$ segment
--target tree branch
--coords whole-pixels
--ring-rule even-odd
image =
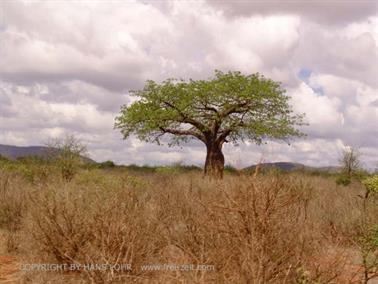
[[[241,113],[245,112],[245,109],[239,109],[246,106],[250,103],[249,99],[248,101],[234,105],[225,110],[220,113],[220,117],[223,118],[227,117],[228,116],[233,113]]]
[[[163,133],[163,134],[167,133],[175,135],[184,135],[193,136],[199,139],[204,142],[205,142],[205,137],[200,133],[194,132],[196,131],[189,130],[185,130],[173,129],[169,128],[159,127],[159,128]]]
[[[216,140],[217,143],[221,143],[225,142],[227,137],[232,131],[231,127],[230,129],[229,127],[228,129],[222,132],[222,133]]]
[[[200,104],[204,107],[202,108],[197,108],[199,109],[211,111],[217,114],[219,113],[217,109],[215,107],[209,106],[206,102],[204,103],[205,102],[200,102]]]
[[[215,140],[219,143],[228,142],[226,139],[229,134],[234,130],[235,130],[235,127],[242,126],[244,125],[244,118],[245,116],[248,112],[248,110],[244,110],[244,111],[242,114],[238,123],[232,125],[228,128],[222,131],[221,135]]]
[[[205,132],[207,127],[203,124],[198,121],[193,119],[189,117],[183,112],[178,108],[172,104],[168,102],[164,101],[163,103],[168,106],[174,109],[179,113],[182,118],[182,122],[191,124],[192,125],[202,132]]]

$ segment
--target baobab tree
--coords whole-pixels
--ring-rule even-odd
[[[241,72],[227,72],[215,71],[215,76],[208,80],[186,80],[168,79],[160,83],[149,80],[142,90],[132,91],[131,95],[136,96],[137,100],[131,104],[122,106],[120,114],[116,119],[115,128],[120,129],[125,139],[134,133],[142,141],[161,143],[162,136],[168,136],[168,145],[172,146],[194,139],[201,141],[205,144],[207,152],[204,170],[205,175],[222,178],[225,160],[222,151],[223,143],[235,143],[247,140],[260,144],[268,139],[279,139],[287,141],[292,137],[304,135],[295,127],[303,124],[303,115],[294,113],[289,104],[289,98],[280,84],[264,77],[258,73],[244,76]]]

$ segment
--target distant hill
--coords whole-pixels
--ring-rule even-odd
[[[47,156],[48,147],[40,146],[22,146],[4,145],[0,144],[0,155],[11,160],[15,160],[20,158],[25,157],[35,156],[43,158]],[[291,171],[303,170],[308,171],[315,171],[331,173],[335,173],[339,171],[339,167],[330,166],[328,167],[311,167],[300,163],[286,162],[275,162],[273,163],[262,163],[261,166],[262,169],[271,169],[276,168],[281,170],[290,172]],[[242,169],[245,171],[254,171],[256,166],[257,165],[253,165]],[[96,163],[95,161],[87,157],[83,157],[84,160],[89,163]]]
[[[4,145],[0,144],[0,155],[11,160],[15,160],[24,157],[36,156],[37,157],[43,158],[47,157],[48,150],[49,148],[48,147],[40,146],[22,146]],[[85,157],[82,158],[87,162],[91,163],[95,163],[95,161],[89,158]]]
[[[262,163],[261,166],[262,169],[275,169],[273,168],[279,169],[285,171],[295,171],[299,170],[310,171],[318,171],[323,172],[334,173],[339,172],[340,168],[338,167],[333,166],[323,167],[315,167],[307,166],[303,164],[299,163],[287,162],[276,162],[272,163]],[[254,171],[257,165],[253,165],[248,167],[244,168],[245,171]]]

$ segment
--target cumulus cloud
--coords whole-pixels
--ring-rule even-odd
[[[299,15],[312,21],[330,25],[342,25],[346,23],[357,21],[364,19],[370,15],[376,13],[377,9],[377,2],[373,0],[351,1],[320,1],[316,0],[298,1],[283,1],[277,0],[255,1],[230,1],[208,0],[208,3],[221,10],[227,15],[234,17],[249,17],[255,15],[294,15]]]
[[[354,29],[352,23],[343,28],[331,28],[316,24],[308,23],[301,26],[301,39],[296,50],[295,56],[293,56],[294,64],[298,66],[309,67],[314,71],[318,73],[334,74],[341,77],[354,80],[358,80],[376,88],[377,84],[378,65],[374,64],[377,60],[378,44],[377,37],[378,17],[376,16],[354,24],[366,28]]]
[[[273,142],[261,147],[248,143],[235,147],[227,145],[225,149],[227,161],[237,166],[245,166],[257,162],[263,155],[266,161],[296,161],[314,165],[337,164],[337,156],[344,145],[361,147],[366,165],[370,168],[376,166],[378,151],[378,68],[377,60],[378,46],[378,21],[376,1],[345,2],[297,1],[243,1],[231,2],[223,1],[123,2],[73,1],[69,3],[60,1],[1,1],[0,9],[0,143],[20,145],[42,144],[50,138],[72,132],[88,143],[91,156],[98,161],[110,159],[119,163],[162,164],[181,161],[201,165],[206,154],[200,142],[192,142],[184,147],[169,148],[143,143],[133,137],[126,141],[113,128],[114,119],[121,105],[132,101],[128,94],[130,90],[142,88],[146,79],[161,80],[173,77],[205,79],[212,75],[214,69],[239,70],[245,73],[259,72],[270,78],[281,82],[292,99],[293,109],[306,113],[309,126],[302,128],[309,136],[289,145]]]

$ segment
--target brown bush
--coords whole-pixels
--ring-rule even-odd
[[[18,238],[19,230],[21,229],[24,215],[26,211],[26,206],[27,206],[25,197],[26,193],[24,186],[25,182],[21,176],[16,173],[0,169],[0,228],[6,232],[5,234],[6,250],[10,252],[18,249]]]
[[[69,264],[129,264],[133,267],[138,267],[146,259],[154,254],[159,242],[156,233],[156,224],[151,222],[145,217],[144,200],[134,192],[132,188],[123,188],[116,191],[104,191],[100,188],[83,188],[69,185],[62,188],[48,188],[31,197],[32,203],[30,230],[32,234],[32,238],[38,245],[39,251],[35,252],[49,257],[53,257],[54,262]],[[136,277],[139,275],[138,270],[134,269],[123,273],[116,273],[112,270],[106,271],[93,270],[85,271],[88,277],[97,283],[102,283]]]
[[[364,279],[361,267],[361,254],[355,241],[362,232],[363,224],[373,224],[378,218],[378,212],[375,199],[363,208],[363,200],[357,196],[364,190],[358,183],[345,188],[336,186],[331,178],[313,177],[298,174],[284,175],[270,174],[255,177],[239,176],[226,176],[223,182],[205,180],[198,173],[148,174],[138,175],[123,171],[83,170],[69,182],[51,178],[42,185],[28,183],[16,177],[1,173],[2,186],[7,188],[7,206],[0,205],[19,215],[18,228],[20,253],[25,263],[103,264],[131,264],[132,270],[85,270],[69,273],[25,272],[24,279],[33,282],[76,283],[151,283],[350,283]],[[150,264],[202,265],[204,269],[187,271],[178,269],[145,268]],[[24,195],[22,206],[16,202]]]

